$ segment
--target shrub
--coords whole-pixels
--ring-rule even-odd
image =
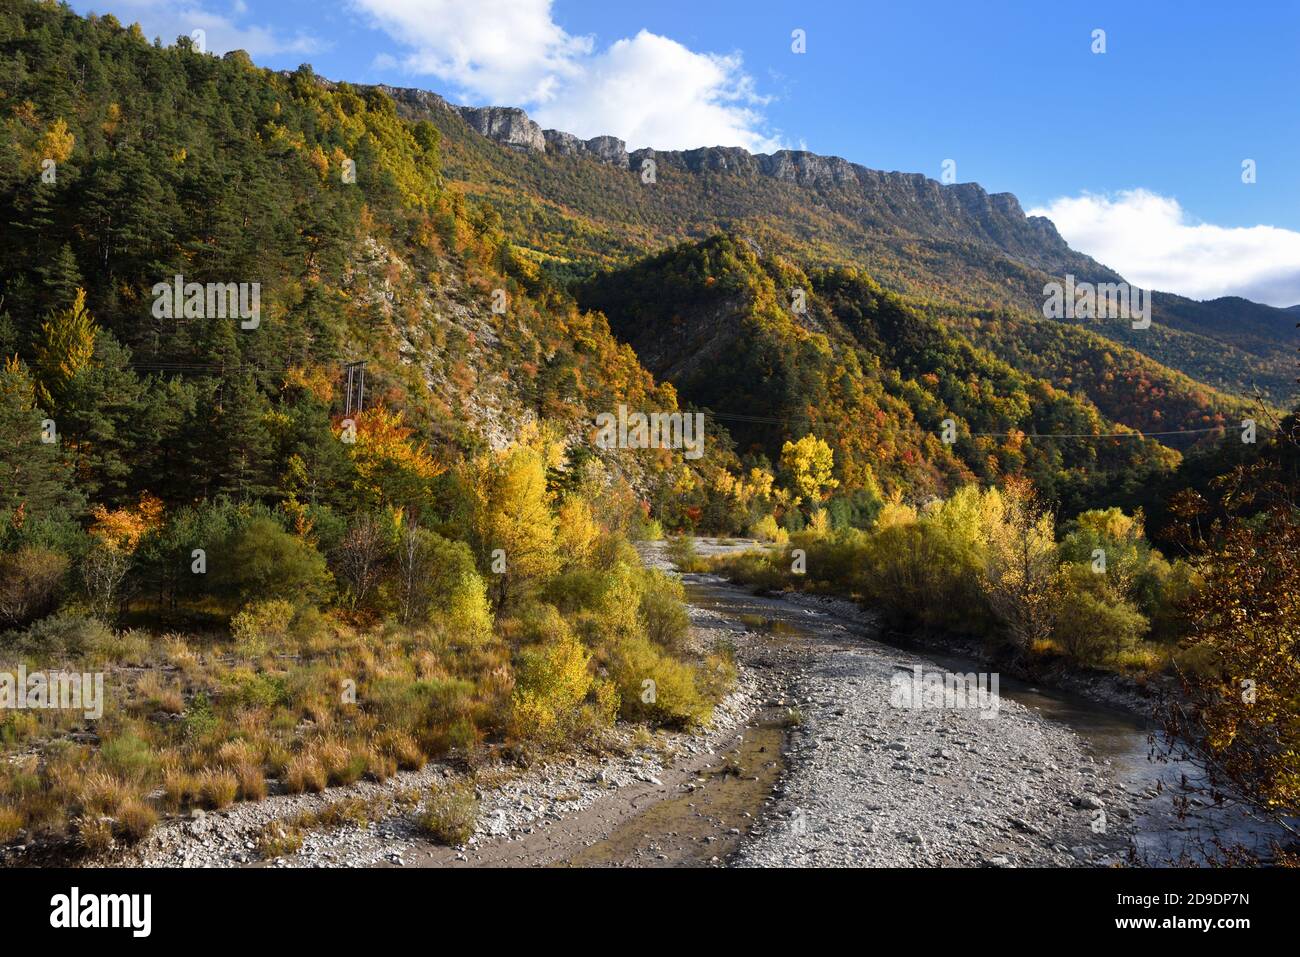
[[[1099,665],[1136,646],[1148,629],[1148,621],[1104,576],[1093,572],[1089,566],[1066,564],[1059,574],[1053,640],[1072,658],[1083,665]]]
[[[679,581],[662,572],[648,571],[642,575],[639,612],[646,636],[659,645],[675,654],[681,654],[691,622],[685,606],[685,589]]]
[[[132,799],[125,802],[119,807],[117,815],[122,836],[129,842],[134,843],[140,841],[150,833],[158,820],[158,814],[150,804],[138,799]]]
[[[279,599],[252,602],[231,619],[230,626],[237,653],[243,658],[260,658],[270,650],[284,646],[294,615],[294,605],[288,601]]]
[[[110,818],[91,814],[84,814],[75,821],[74,825],[79,843],[85,852],[92,854],[100,853],[109,850],[113,845],[112,822]]]
[[[256,843],[256,852],[265,860],[295,853],[302,848],[304,836],[300,828],[288,822],[277,821],[270,824],[263,830]]]
[[[163,773],[163,805],[169,810],[178,811],[195,802],[199,795],[200,787],[197,775],[178,767],[169,767]]]
[[[92,654],[112,641],[112,630],[98,619],[75,613],[67,612],[45,618],[31,625],[21,640],[22,647],[37,655],[58,658],[80,658]]]
[[[366,750],[366,776],[372,780],[382,783],[395,774],[398,769],[397,761],[390,755],[372,747]]]
[[[478,641],[489,636],[491,629],[491,616],[486,585],[477,571],[472,552],[465,543],[452,541],[413,524],[403,528],[397,544],[393,588],[395,592],[399,621],[409,625],[422,624],[434,619],[446,622],[453,633]]]
[[[267,790],[265,776],[261,767],[252,762],[243,762],[234,767],[234,773],[238,783],[238,795],[241,800],[248,801],[260,800],[266,796]]]
[[[22,829],[25,823],[25,817],[18,809],[8,806],[0,806],[0,844],[6,843],[14,839]]]
[[[28,545],[14,552],[0,554],[0,621],[13,625],[25,622],[48,610],[51,606],[70,564],[64,555],[50,548]]]
[[[602,570],[589,568],[578,568],[569,570],[553,577],[542,590],[541,597],[564,613],[570,613],[598,608],[608,586],[608,578]]]
[[[675,727],[692,727],[709,720],[713,707],[700,693],[692,666],[671,657],[647,638],[637,636],[612,640],[607,650],[608,666],[619,695],[621,716],[633,720],[646,720]]]
[[[516,675],[513,729],[518,736],[546,741],[559,740],[570,726],[578,706],[585,698],[593,682],[589,669],[590,655],[579,640],[565,627],[561,635],[543,643],[523,648],[520,652]]]
[[[669,539],[667,550],[667,556],[680,573],[703,572],[707,567],[696,551],[694,540],[690,536],[680,535]]]
[[[215,589],[240,606],[252,598],[260,600],[279,599],[297,604],[322,602],[329,596],[331,580],[324,558],[307,542],[285,531],[272,518],[258,517],[250,520],[233,534],[218,552],[209,552],[210,571]]]
[[[461,782],[455,784],[434,789],[417,821],[420,830],[434,840],[444,845],[462,845],[474,835],[479,809],[479,805],[472,786]]]
[[[304,753],[294,756],[289,762],[285,775],[284,783],[287,790],[293,794],[308,792],[317,793],[325,789],[327,780],[325,771],[313,755]]]
[[[125,733],[102,742],[100,753],[100,758],[108,770],[121,780],[136,783],[146,782],[152,778],[158,766],[158,757],[144,740],[131,733]]]
[[[758,519],[751,527],[750,532],[753,537],[761,541],[782,544],[788,541],[788,534],[784,529],[780,528],[774,516],[767,514]]]
[[[408,733],[401,731],[388,731],[379,740],[380,754],[390,756],[400,770],[418,770],[425,765],[425,757],[414,738]]]

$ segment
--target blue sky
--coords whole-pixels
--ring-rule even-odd
[[[784,146],[840,155],[873,168],[919,171],[938,178],[945,159],[955,160],[957,179],[1016,194],[1026,209],[1050,214],[1068,240],[1141,284],[1202,297],[1234,292],[1282,305],[1300,300],[1300,0],[1235,5],[1181,2],[777,2],[773,0],[657,0],[653,3],[559,0],[73,0],[74,9],[110,12],[165,40],[202,26],[212,50],[243,46],[263,65],[288,68],[307,61],[327,77],[430,88],[461,102],[524,106],[538,121],[586,136],[612,132],[635,146],[670,148],[724,144],[763,150]],[[806,53],[792,52],[792,30],[806,30]],[[1256,183],[1242,183],[1242,162],[1255,160]],[[1105,53],[1093,53],[1093,30],[1105,30]]]

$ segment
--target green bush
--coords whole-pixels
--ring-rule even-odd
[[[660,571],[648,570],[642,574],[639,613],[646,636],[673,654],[680,654],[684,649],[690,623],[685,604],[685,589],[678,580]]]
[[[100,756],[105,766],[119,779],[133,783],[145,783],[152,780],[157,770],[159,762],[157,756],[148,743],[132,733],[125,733],[105,740],[101,746]]]
[[[607,667],[619,694],[621,716],[630,720],[642,720],[678,728],[695,727],[707,721],[712,715],[712,703],[705,698],[697,684],[695,671],[692,666],[669,656],[663,649],[644,637],[629,637],[610,641],[606,649]]]
[[[293,603],[284,600],[253,601],[231,619],[230,627],[238,655],[248,658],[260,657],[273,649],[284,647],[295,615]]]
[[[330,595],[332,581],[324,559],[310,543],[285,531],[273,519],[258,517],[252,519],[230,536],[221,547],[207,554],[208,568],[217,591],[239,605],[254,600],[281,599],[295,604],[320,603]]]
[[[94,653],[112,642],[113,634],[107,625],[95,618],[72,612],[66,612],[43,619],[30,626],[19,642],[22,648],[38,656],[52,658],[80,658]]]
[[[693,538],[685,535],[679,535],[669,539],[667,550],[667,557],[676,567],[678,571],[684,573],[707,571],[704,561],[698,556]]]
[[[1107,663],[1123,652],[1136,646],[1148,629],[1149,621],[1101,574],[1097,574],[1087,565],[1067,564],[1059,571],[1057,586],[1057,605],[1054,615],[1053,641],[1067,654],[1080,664],[1096,666]]]
[[[775,518],[770,514],[766,514],[756,521],[752,526],[750,530],[751,535],[760,541],[784,544],[788,541],[789,535],[787,531],[779,526]]]

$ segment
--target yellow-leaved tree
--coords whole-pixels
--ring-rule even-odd
[[[790,488],[795,497],[792,503],[796,505],[803,501],[814,503],[820,501],[823,494],[832,490],[840,484],[832,477],[833,465],[833,449],[823,440],[810,434],[794,442],[787,441],[782,447],[781,464],[787,475]]]
[[[96,331],[93,319],[86,306],[84,289],[77,288],[73,304],[66,309],[52,311],[43,324],[40,339],[36,345],[35,364],[37,395],[42,407],[56,412],[69,384],[78,371],[90,363],[94,354]]]
[[[547,448],[531,434],[504,450],[482,454],[461,467],[458,475],[464,512],[465,536],[473,545],[481,567],[486,573],[495,608],[510,607],[536,584],[559,569],[556,522],[551,510],[546,481]]]

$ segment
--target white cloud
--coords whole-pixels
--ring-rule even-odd
[[[1195,221],[1176,200],[1141,188],[1104,196],[1089,194],[1059,198],[1028,213],[1049,217],[1071,246],[1112,268],[1141,288],[1172,292],[1199,300],[1232,294],[1279,307],[1300,303],[1300,232],[1271,226],[1225,227]]]
[[[544,126],[565,130],[585,138],[612,132],[636,148],[681,149],[716,145],[739,146],[758,152],[781,148],[778,140],[761,132],[764,119],[758,109],[768,101],[755,93],[752,79],[742,71],[741,57],[696,53],[674,40],[642,30],[633,38],[619,40],[602,53],[584,63],[581,75],[538,111],[535,119]]]
[[[671,39],[644,30],[597,52],[592,38],[569,35],[552,17],[552,0],[367,0],[352,0],[405,51],[402,55],[381,54],[375,65],[380,68],[398,67],[409,74],[433,76],[453,84],[464,99],[482,105],[510,105],[528,107],[540,124],[587,137],[605,134],[621,137],[633,148],[675,149],[722,145],[769,151],[781,144],[766,131],[761,109],[768,100],[758,95],[738,56],[697,53]]]
[[[392,58],[408,73],[437,76],[454,83],[470,96],[501,105],[547,102],[559,84],[577,72],[576,60],[591,51],[591,38],[569,36],[551,17],[550,0],[353,0],[355,6],[368,14],[395,42],[409,50],[404,56]]]
[[[160,38],[164,44],[171,45],[180,36],[191,36],[195,29],[204,30],[205,50],[219,55],[234,49],[243,49],[254,57],[287,53],[310,54],[322,49],[323,45],[317,38],[301,31],[291,36],[286,36],[267,26],[236,22],[247,14],[247,6],[240,0],[231,5],[234,17],[215,12],[195,0],[112,0],[111,9],[99,9],[94,12],[111,13],[120,21],[129,24],[138,22],[147,39]]]

